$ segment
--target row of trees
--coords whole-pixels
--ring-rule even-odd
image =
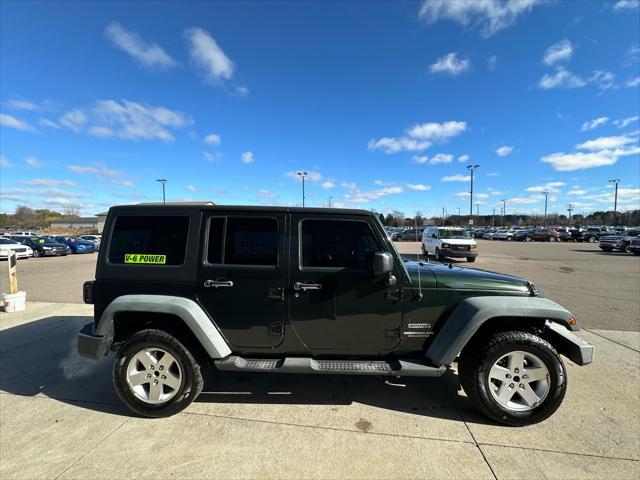
[[[535,225],[539,226],[544,224],[544,217],[540,215],[517,214],[499,215],[483,215],[471,217],[467,215],[436,216],[428,218],[424,217],[419,211],[415,217],[406,217],[403,212],[395,211],[386,215],[378,214],[383,225],[398,227],[406,226],[410,227],[415,225],[422,226],[426,225],[463,226],[468,226],[471,218],[475,226],[510,226],[514,225],[523,226]],[[586,215],[576,214],[569,217],[563,214],[548,214],[546,224],[550,226],[574,226],[597,225],[614,225],[614,211],[597,211]],[[625,226],[640,226],[640,210],[631,210],[623,212],[617,212],[615,219],[615,224]]]
[[[45,228],[49,226],[52,221],[65,220],[72,220],[80,217],[80,211],[76,208],[67,208],[61,213],[47,209],[33,209],[23,205],[19,205],[16,209],[14,214],[0,214],[0,228],[28,229],[41,228]]]

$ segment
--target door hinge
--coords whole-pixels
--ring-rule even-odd
[[[385,337],[388,338],[400,338],[400,328],[396,328],[392,329],[385,329]]]
[[[386,292],[386,299],[392,301],[400,301],[402,296],[402,291],[399,289],[387,289]]]

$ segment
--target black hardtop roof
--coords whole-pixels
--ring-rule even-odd
[[[177,210],[175,209],[183,210],[214,211],[251,212],[305,213],[322,214],[363,215],[376,215],[370,211],[362,209],[329,208],[311,207],[262,206],[236,205],[216,205],[209,202],[195,203],[196,202],[184,203],[175,202],[175,203],[160,204],[156,203],[152,204],[143,204],[121,205],[115,206],[110,208],[109,212],[114,211],[121,215],[128,210],[138,211]]]

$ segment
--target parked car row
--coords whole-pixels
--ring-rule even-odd
[[[579,227],[570,228],[562,227],[543,227],[521,228],[514,227],[509,229],[505,228],[480,228],[472,231],[474,238],[478,238],[494,240],[517,241],[551,241],[549,242],[561,241],[565,242],[570,241],[594,243],[604,236],[608,236],[620,234],[625,235],[636,229],[622,231],[607,227],[589,227],[585,228]]]
[[[99,235],[67,236],[45,235],[41,236],[21,235],[12,235],[7,237],[0,237],[0,258],[7,258],[12,251],[16,252],[17,258],[24,258],[50,256],[65,256],[71,253],[77,254],[84,253],[94,253],[99,250],[100,240]],[[94,241],[89,240],[87,237],[94,237]]]
[[[633,253],[640,256],[640,229],[635,229],[633,230],[629,230],[625,232],[612,235],[601,236],[599,240],[599,248],[605,252],[609,252],[616,251]]]

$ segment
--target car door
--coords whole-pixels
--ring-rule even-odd
[[[386,250],[386,246],[374,232],[374,228],[365,216],[360,220],[345,218],[339,215],[307,216],[303,214],[292,214],[292,224],[290,270],[290,312],[291,324],[304,344],[313,350],[332,350],[338,353],[360,351],[378,351],[390,349],[398,345],[402,315],[400,298],[391,294],[386,284],[387,277],[374,277],[371,269],[374,252]],[[395,265],[393,273],[397,279],[401,279],[400,266]]]
[[[274,348],[282,342],[286,316],[284,290],[284,275],[287,265],[285,253],[285,213],[243,214],[216,212],[203,217],[203,257],[199,268],[197,296],[229,343],[239,348]]]

